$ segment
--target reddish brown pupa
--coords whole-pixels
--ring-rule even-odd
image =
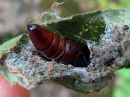
[[[32,41],[32,42],[38,51],[40,51],[41,54],[49,60],[55,59],[53,60],[59,61],[65,64],[72,64],[73,66],[80,67],[85,67],[89,64],[90,60],[89,55],[90,57],[90,52],[87,46],[88,45],[82,45],[77,42],[73,40],[65,39],[60,36],[57,34],[55,34],[51,32],[43,27],[37,24],[30,24],[26,26],[29,31],[29,35]]]

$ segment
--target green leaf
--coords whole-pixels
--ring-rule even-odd
[[[77,40],[77,39],[84,40],[88,39],[97,40],[100,38],[100,34],[104,33],[105,27],[105,23],[103,22],[105,22],[102,16],[101,11],[99,11],[90,13],[78,14],[67,18],[61,19],[63,20],[53,22],[46,25],[47,27],[47,28],[56,33],[58,33],[65,37],[73,39],[71,38],[73,38]]]
[[[111,97],[130,97],[130,91],[129,93],[130,87],[130,78],[129,73],[130,75],[130,69],[121,69],[117,71],[116,74],[117,76],[115,89],[113,93],[113,96]]]
[[[19,44],[26,42],[27,38],[28,40],[27,34],[23,33],[25,34],[22,34],[14,38],[12,38],[12,39],[5,42],[1,45],[0,46],[0,59],[5,55],[10,52],[10,51],[14,49],[17,53],[18,48],[15,49],[15,47]],[[19,84],[22,84],[21,80],[17,79],[19,78],[15,76],[10,73],[9,72],[5,64],[4,66],[3,64],[1,65],[0,63],[0,75],[3,75],[8,81],[12,83],[19,82]]]
[[[27,36],[26,34],[22,34],[10,40],[5,42],[1,45],[0,46],[0,60],[3,56],[4,55],[10,52],[12,48],[13,49],[19,42],[19,41]]]
[[[113,22],[114,24],[123,25],[130,24],[130,10],[107,10],[103,11],[97,11],[88,13],[78,14],[70,17],[64,18],[63,18],[60,20],[56,21],[56,20],[43,25],[53,32],[56,33],[60,34],[64,37],[76,40],[77,41],[84,42],[88,40],[90,40],[98,42],[100,39],[102,34],[105,34],[106,28],[109,26],[112,26]],[[109,30],[114,30],[110,28],[112,27],[109,27]],[[108,22],[110,22],[112,23],[108,25]]]

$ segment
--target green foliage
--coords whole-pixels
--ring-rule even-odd
[[[99,5],[101,9],[105,9],[109,8],[116,9],[129,8],[130,8],[130,3],[129,5],[130,1],[128,0],[97,0]]]
[[[98,41],[100,37],[101,34],[104,33],[105,27],[105,22],[101,13],[101,11],[97,11],[97,12],[88,13],[75,15],[71,17],[66,18],[59,21],[54,22],[47,24],[47,28],[56,33],[58,33],[62,35],[64,37],[71,38],[69,39],[79,40],[86,41],[88,39]]]
[[[18,44],[21,39],[25,38],[26,34],[22,34],[10,40],[5,42],[1,45],[0,46],[0,58],[1,60],[2,56],[6,54],[12,50],[10,49],[12,49]]]
[[[117,75],[117,79],[115,84],[116,84],[114,92],[112,97],[130,97],[130,69],[120,69],[122,70],[118,70],[116,73]]]
[[[14,38],[12,38],[12,39],[5,42],[1,45],[0,46],[0,59],[2,62],[1,58],[8,53],[17,46],[17,45],[22,43],[26,41],[25,40],[29,37],[27,37],[27,34],[22,34]],[[9,81],[13,83],[18,82],[17,79],[18,81],[17,77],[16,77],[10,73],[9,74],[7,67],[5,65],[1,65],[0,63],[0,75],[2,75]],[[23,82],[19,82],[20,84]],[[16,50],[17,52],[17,49]]]
[[[87,42],[85,41],[90,40],[98,42],[100,39],[102,34],[105,34],[105,31],[107,24],[108,21],[111,21],[111,24],[110,24],[108,25],[109,29],[110,30],[112,30],[111,27],[109,27],[110,25],[112,26],[112,23],[117,23],[115,24],[122,25],[130,24],[130,10],[106,10],[104,11],[97,11],[89,13],[79,14],[74,15],[70,17],[64,18],[60,19],[62,20],[54,21],[50,22],[45,25],[48,29],[55,33],[57,33],[61,34],[61,36],[71,39],[73,39],[80,42]]]

